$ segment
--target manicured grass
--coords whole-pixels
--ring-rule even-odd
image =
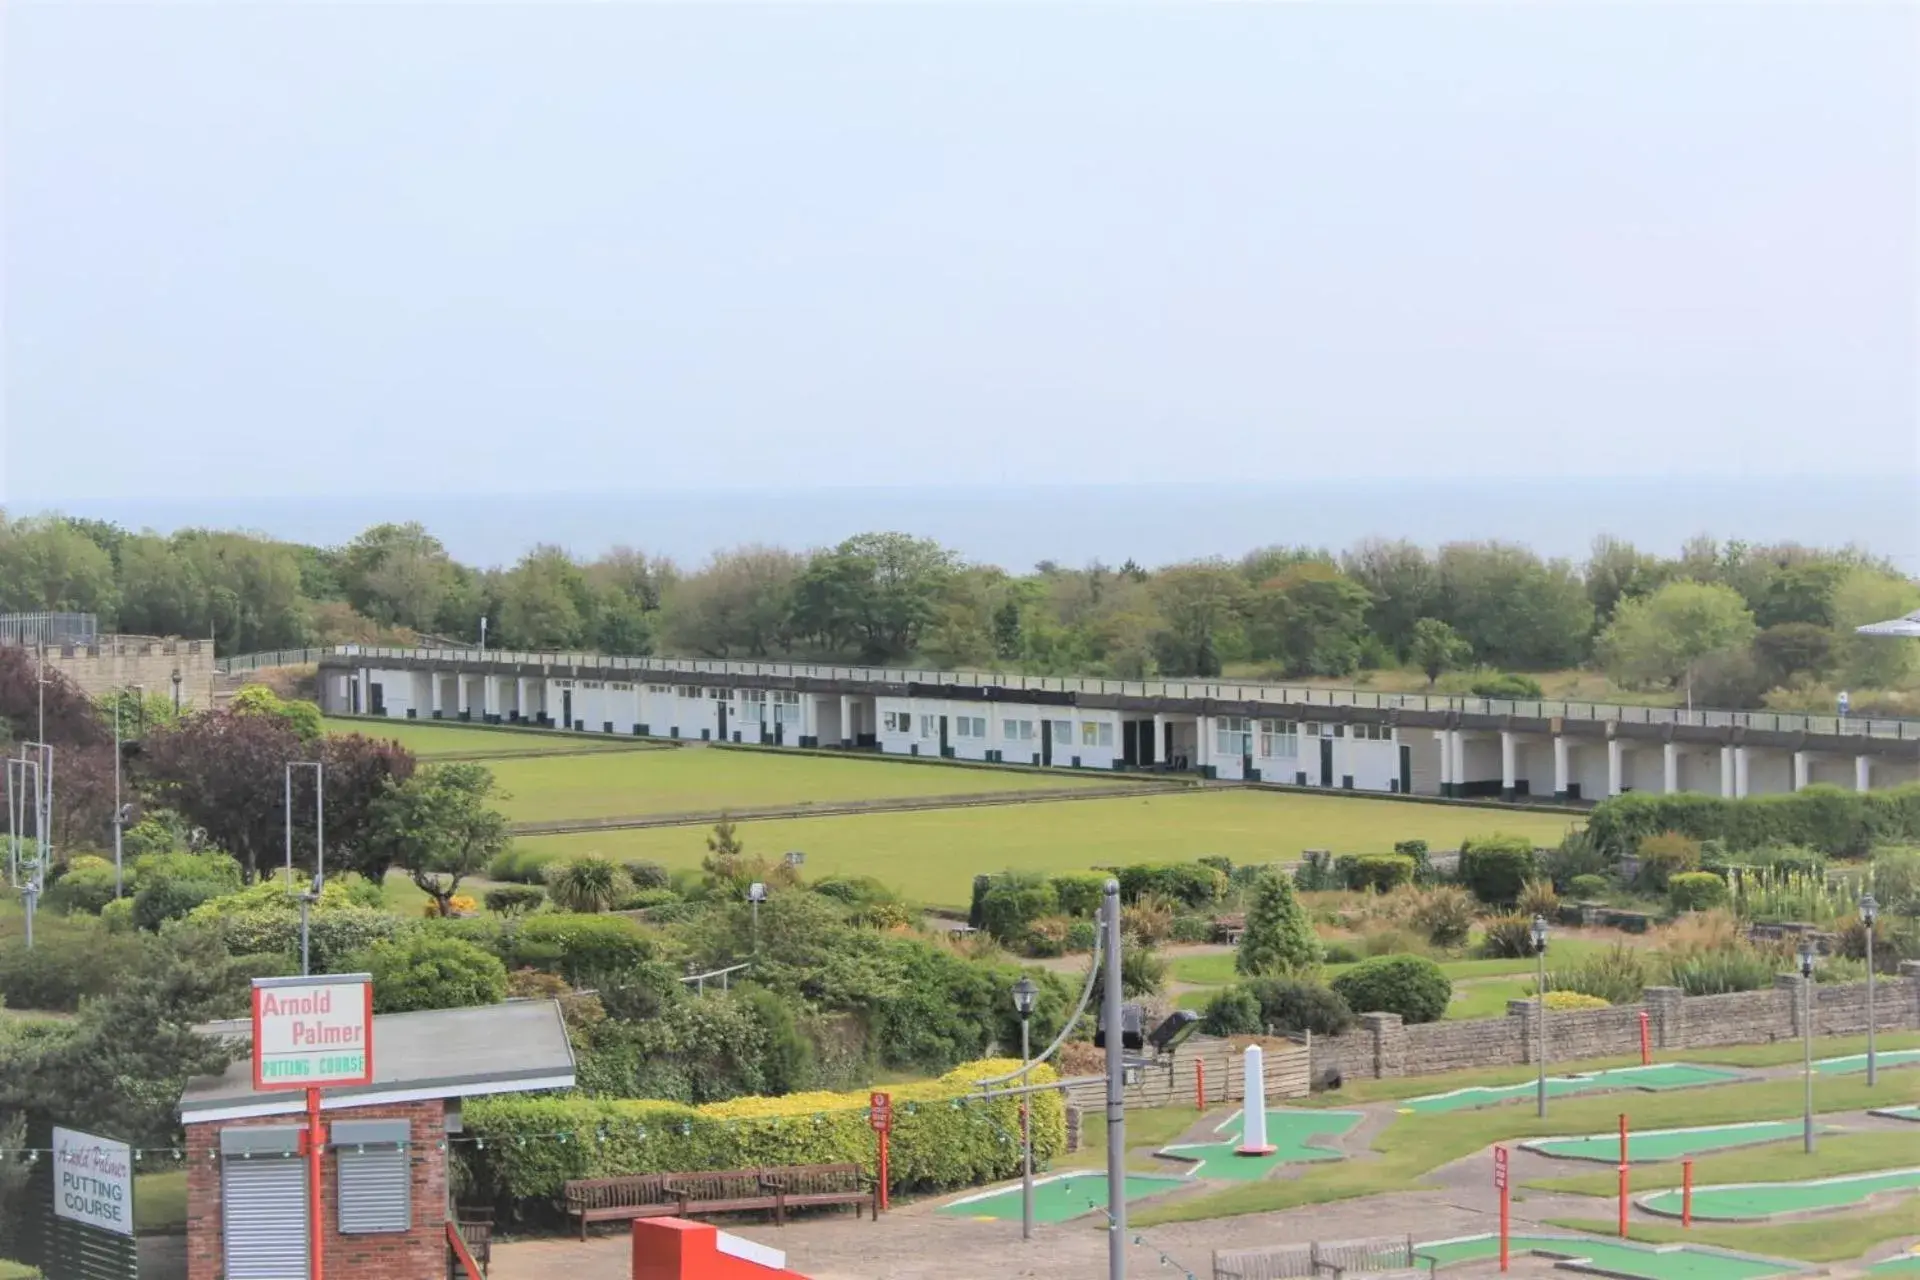
[[[1910,1133],[1870,1132],[1820,1135],[1815,1154],[1807,1157],[1797,1139],[1696,1158],[1694,1172],[1695,1187],[1716,1183],[1799,1180],[1869,1172],[1908,1165],[1915,1160],[1917,1144]],[[1607,1197],[1617,1195],[1617,1174],[1609,1172],[1534,1180],[1523,1184],[1529,1189]],[[1678,1163],[1634,1167],[1631,1184],[1636,1191],[1680,1187],[1684,1172]]]
[[[1597,1274],[1643,1280],[1757,1280],[1793,1269],[1789,1263],[1738,1257],[1703,1249],[1685,1248],[1675,1251],[1658,1251],[1613,1240],[1532,1235],[1523,1233],[1510,1238],[1510,1248],[1515,1257],[1537,1252],[1541,1257],[1578,1259],[1588,1264]],[[1496,1237],[1485,1235],[1461,1240],[1415,1246],[1417,1256],[1442,1268],[1463,1263],[1489,1261],[1499,1256]]]
[[[957,906],[968,901],[973,874],[1014,868],[1047,872],[1075,871],[1139,861],[1187,861],[1223,853],[1240,863],[1291,861],[1305,848],[1326,847],[1347,851],[1389,850],[1395,841],[1420,837],[1449,848],[1463,836],[1501,831],[1549,841],[1559,839],[1568,825],[1563,815],[1488,812],[1469,808],[1412,802],[1248,791],[1212,791],[931,811],[826,817],[742,823],[739,830],[751,852],[806,851],[808,875],[872,874],[918,901]],[[652,828],[524,838],[522,846],[570,857],[596,851],[620,860],[647,859],[672,867],[696,867],[706,851],[702,829]],[[984,789],[1001,789],[1025,775],[847,761],[787,759],[693,750],[630,760],[515,761],[512,769],[560,773],[560,765],[628,765],[636,770],[681,756],[735,758],[751,765],[817,763],[828,768],[893,770],[977,779]],[[682,794],[660,800],[677,808],[702,808],[702,802]],[[705,803],[749,803],[722,790]],[[1049,773],[1038,782],[1058,786],[1063,776]]]
[[[638,752],[604,752],[587,756],[505,759],[493,766],[494,777],[506,796],[502,809],[514,822],[604,818],[808,803],[1125,786],[1124,775],[984,769],[889,761],[862,755],[847,758],[695,748]]]
[[[1451,1001],[1444,1016],[1446,1020],[1462,1020],[1505,1016],[1509,1000],[1525,999],[1531,995],[1532,979],[1507,978],[1476,981],[1456,984]]]
[[[1039,1223],[1060,1223],[1101,1210],[1108,1204],[1108,1181],[1105,1173],[1080,1172],[1050,1176],[1035,1181],[1033,1219]],[[967,1197],[938,1207],[934,1212],[948,1216],[1019,1221],[1023,1215],[1022,1188],[1015,1186],[982,1196]],[[1125,1176],[1126,1197],[1129,1201],[1178,1189],[1185,1184],[1179,1177]]]
[[[1756,1045],[1729,1046],[1691,1051],[1688,1056],[1704,1062],[1741,1066],[1770,1066],[1801,1062],[1804,1052],[1802,1042],[1795,1040]],[[1813,1050],[1816,1059],[1827,1058],[1865,1052],[1865,1035],[1819,1037],[1815,1040]],[[1876,1036],[1876,1051],[1920,1048],[1920,1032],[1882,1032]]]
[[[397,741],[423,759],[442,757],[485,758],[596,750],[664,749],[660,745],[627,738],[452,723],[329,717],[323,721],[328,733],[357,734],[374,739]]]
[[[185,1169],[136,1176],[134,1192],[135,1231],[148,1232],[183,1227],[187,1217],[187,1177]]]
[[[1240,1156],[1238,1150],[1244,1131],[1244,1112],[1236,1112],[1214,1130],[1213,1141],[1165,1147],[1166,1155],[1199,1164],[1193,1176],[1211,1179],[1246,1180],[1261,1179],[1283,1164],[1344,1159],[1340,1150],[1311,1140],[1337,1137],[1359,1124],[1365,1116],[1359,1112],[1271,1108],[1267,1114],[1267,1144],[1276,1149],[1267,1156]]]
[[[1183,1105],[1140,1109],[1128,1108],[1126,1116],[1126,1140],[1129,1151],[1144,1148],[1156,1150],[1184,1136],[1205,1118],[1194,1108]],[[1104,1115],[1085,1113],[1083,1117],[1080,1149],[1054,1164],[1055,1168],[1105,1166],[1106,1123]]]
[[[1775,1119],[1793,1115],[1800,1106],[1801,1081],[1789,1078],[1658,1093],[1611,1094],[1554,1101],[1545,1120],[1526,1107],[1497,1107],[1476,1111],[1402,1116],[1375,1138],[1373,1158],[1312,1166],[1295,1179],[1248,1184],[1143,1212],[1141,1226],[1287,1208],[1407,1189],[1432,1170],[1504,1140],[1603,1131],[1625,1110],[1634,1128],[1659,1128]],[[1891,1089],[1889,1080],[1871,1092],[1855,1077],[1827,1083],[1816,1097],[1822,1111],[1846,1111],[1920,1096],[1920,1075]]]
[[[1646,1242],[1703,1244],[1814,1263],[1834,1262],[1858,1257],[1880,1242],[1920,1233],[1920,1196],[1877,1212],[1825,1216],[1800,1222],[1772,1225],[1695,1223],[1690,1229],[1677,1224],[1629,1222],[1629,1239]],[[1550,1225],[1573,1230],[1614,1232],[1617,1228],[1613,1221],[1573,1219],[1552,1221]]]
[[[1709,1127],[1687,1126],[1677,1129],[1632,1131],[1628,1138],[1628,1160],[1633,1164],[1669,1162],[1704,1153],[1732,1148],[1761,1146],[1782,1141],[1801,1132],[1801,1120],[1793,1119]],[[1614,1163],[1619,1159],[1619,1143],[1617,1133],[1608,1133],[1524,1143],[1525,1148],[1556,1158]]]
[[[1659,1063],[1606,1070],[1588,1075],[1549,1074],[1545,1081],[1548,1098],[1612,1091],[1665,1090],[1689,1088],[1730,1081],[1736,1077],[1731,1070],[1678,1063]],[[1445,1113],[1493,1106],[1537,1096],[1535,1084],[1522,1083],[1499,1087],[1478,1087],[1410,1099],[1403,1110],[1422,1114]]]
[[[1907,1195],[1920,1192],[1920,1169],[1908,1168],[1900,1171],[1860,1173],[1832,1179],[1695,1187],[1692,1197],[1692,1212],[1695,1220],[1754,1221],[1794,1214],[1827,1211],[1863,1205],[1873,1198]],[[1682,1214],[1683,1192],[1667,1189],[1647,1197],[1642,1206],[1648,1210],[1678,1217]]]

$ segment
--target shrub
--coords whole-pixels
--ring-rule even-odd
[[[70,860],[57,880],[48,885],[43,901],[48,908],[64,913],[97,915],[114,899],[115,873],[112,863],[103,858],[84,855]]]
[[[982,928],[1004,943],[1017,946],[1024,941],[1029,927],[1035,919],[1059,913],[1059,904],[1052,886],[1038,874],[1008,872],[998,877],[981,902]]]
[[[1540,870],[1562,892],[1571,892],[1572,881],[1583,876],[1605,876],[1612,868],[1615,860],[1584,830],[1568,832],[1556,846],[1539,856]]]
[[[472,915],[477,909],[479,905],[473,897],[463,894],[454,894],[448,898],[444,915],[448,917]],[[428,918],[442,918],[443,914],[440,903],[435,899],[430,899],[422,904],[421,915]]]
[[[1895,847],[1885,847],[1874,850],[1870,867],[1871,887],[1885,911],[1906,916],[1920,916],[1920,850]]]
[[[1535,955],[1531,934],[1532,917],[1516,913],[1491,918],[1485,923],[1478,953],[1487,958],[1525,958]]]
[[[1667,885],[1670,903],[1677,913],[1710,909],[1726,905],[1729,895],[1726,881],[1719,876],[1708,872],[1684,872],[1671,876]]]
[[[197,908],[224,895],[227,891],[220,885],[207,882],[182,880],[157,880],[140,889],[133,899],[132,920],[137,928],[155,933],[167,921],[185,918]]]
[[[1559,898],[1551,881],[1540,878],[1529,880],[1524,884],[1515,904],[1517,912],[1530,918],[1536,915],[1552,920],[1558,916]]]
[[[636,889],[620,902],[618,909],[622,911],[651,911],[661,907],[678,904],[683,901],[678,893],[669,888],[653,888],[651,889]]]
[[[1435,1021],[1443,1017],[1452,996],[1451,982],[1437,964],[1421,956],[1400,955],[1377,957],[1363,961],[1334,980],[1331,988],[1356,1012],[1397,1012],[1407,1024]]]
[[[1056,914],[1035,920],[1029,925],[1025,939],[1025,948],[1028,955],[1039,958],[1056,957],[1063,954],[1071,922],[1068,917]]]
[[[1547,1010],[1553,1012],[1567,1012],[1611,1007],[1609,1001],[1600,997],[1572,991],[1551,990],[1545,996],[1544,1003]]]
[[[1363,952],[1349,941],[1336,941],[1324,944],[1324,962],[1330,965],[1341,964],[1351,964],[1365,957]]]
[[[95,920],[83,917],[68,922],[44,916],[36,927],[35,945],[30,949],[15,941],[0,950],[0,999],[8,1009],[65,1012],[76,1011],[83,1000],[108,994],[129,972],[140,966],[152,941],[133,934],[111,934]]]
[[[134,902],[132,898],[123,897],[109,902],[101,909],[100,918],[103,925],[111,932],[121,933],[132,932],[137,929],[134,919]]]
[[[1429,944],[1423,935],[1403,927],[1395,926],[1371,929],[1360,937],[1361,958],[1402,954],[1426,955],[1429,949]]]
[[[1697,871],[1700,867],[1701,847],[1699,841],[1672,831],[1642,839],[1636,851],[1639,862],[1638,882],[1643,888],[1655,892],[1665,892],[1669,879],[1674,875]]]
[[[1474,681],[1469,688],[1473,695],[1485,698],[1515,700],[1539,700],[1543,694],[1542,688],[1538,681],[1529,676],[1513,673],[1502,673]]]
[[[1605,1000],[1612,1004],[1629,1004],[1639,1001],[1647,984],[1647,966],[1640,953],[1621,942],[1605,952],[1594,955],[1566,969],[1548,970],[1547,990],[1577,992]]]
[[[1304,852],[1301,862],[1294,869],[1292,878],[1296,888],[1309,892],[1333,890],[1345,887],[1343,874],[1337,867],[1331,854],[1323,850],[1309,850]]]
[[[624,870],[603,856],[589,855],[564,862],[548,864],[543,873],[549,895],[556,904],[569,912],[592,914],[611,910],[632,891],[632,885]]]
[[[1460,879],[1483,903],[1504,906],[1514,903],[1526,881],[1533,877],[1536,871],[1534,851],[1530,842],[1522,837],[1496,835],[1463,841],[1460,854]]]
[[[863,1090],[846,1094],[807,1093],[776,1097],[747,1097],[695,1108],[674,1103],[597,1098],[509,1096],[471,1100],[462,1113],[466,1131],[477,1141],[461,1146],[474,1194],[505,1209],[555,1200],[567,1180],[658,1172],[851,1162],[870,1167],[874,1142],[867,1115],[869,1094]],[[895,1190],[944,1190],[975,1186],[1018,1174],[1021,1159],[1019,1099],[982,1099],[972,1082],[1003,1075],[1020,1065],[1011,1059],[971,1063],[940,1079],[892,1086],[894,1121],[890,1141],[890,1180]],[[1031,1122],[1036,1162],[1050,1161],[1066,1150],[1064,1102],[1058,1093],[1031,1094]],[[559,1132],[596,1135],[593,1141],[555,1142],[546,1136]],[[1049,1065],[1032,1069],[1034,1084],[1059,1078]]]
[[[1200,1029],[1206,1034],[1214,1036],[1255,1035],[1263,1033],[1265,1028],[1260,1002],[1246,986],[1234,985],[1216,992],[1209,1000],[1202,1014]]]
[[[1229,879],[1216,868],[1196,863],[1170,863],[1166,864],[1136,864],[1119,868],[1115,871],[1123,902],[1130,903],[1145,895],[1152,894],[1173,899],[1191,908],[1201,908],[1213,904],[1222,896]]]
[[[1605,897],[1611,891],[1611,884],[1605,876],[1594,874],[1583,874],[1572,878],[1568,886],[1569,891],[1576,900],[1597,900]]]
[[[1168,932],[1169,940],[1176,943],[1192,944],[1208,942],[1212,938],[1213,928],[1211,920],[1204,916],[1189,914],[1175,915]]]
[[[1353,1009],[1341,995],[1321,983],[1293,978],[1257,978],[1246,984],[1246,989],[1256,998],[1263,1024],[1277,1031],[1297,1033],[1310,1032],[1316,1035],[1338,1035],[1350,1030],[1355,1020]]]
[[[1412,839],[1394,842],[1393,852],[1413,859],[1417,863],[1423,862],[1429,857],[1429,842],[1423,839]]]
[[[513,884],[505,884],[489,890],[485,893],[483,901],[487,910],[499,915],[510,917],[530,913],[543,906],[547,898],[544,890],[536,886]]]
[[[1461,887],[1450,885],[1433,885],[1417,891],[1408,914],[1409,923],[1423,934],[1431,945],[1443,948],[1459,946],[1467,940],[1475,918],[1474,901],[1471,895]]]
[[[655,862],[647,861],[627,861],[621,865],[635,889],[662,889],[670,887],[671,882],[670,875],[665,867]]]
[[[1091,920],[1073,920],[1069,926],[1063,948],[1069,952],[1087,952],[1093,949],[1097,936],[1097,928]]]
[[[372,976],[375,1011],[381,1013],[461,1007],[499,1003],[507,994],[507,971],[499,958],[472,944],[453,937],[416,933],[375,944],[366,952],[361,963]]]
[[[163,879],[199,881],[223,886],[225,892],[237,892],[244,887],[244,877],[239,862],[224,853],[212,852],[200,853],[164,851],[141,854],[128,863],[128,883],[130,888],[142,887]]]
[[[490,860],[487,867],[487,879],[508,883],[543,884],[545,866],[559,861],[558,855],[512,846]]]
[[[1385,893],[1404,885],[1410,885],[1414,879],[1415,863],[1413,858],[1398,854],[1365,854],[1341,861],[1347,864],[1347,887],[1356,890],[1370,889],[1376,892]]]
[[[1691,996],[1721,994],[1768,989],[1772,986],[1775,975],[1783,967],[1772,956],[1748,946],[1737,946],[1693,955],[1667,957],[1664,965],[1666,981]]]
[[[875,876],[831,876],[815,882],[808,886],[811,891],[853,907],[866,907],[877,903],[897,901],[897,895]]]
[[[1588,827],[1597,843],[1617,854],[1631,850],[1645,837],[1670,830],[1697,840],[1720,839],[1734,852],[1774,844],[1802,844],[1832,855],[1858,856],[1877,843],[1920,842],[1920,784],[1860,793],[1824,785],[1813,785],[1794,793],[1733,799],[1696,793],[1660,794],[1637,791],[1603,801],[1590,813]]]
[[[1066,915],[1080,917],[1092,917],[1100,910],[1106,877],[1088,873],[1073,873],[1053,876],[1050,882],[1055,892],[1059,910]]]
[[[1177,906],[1172,900],[1157,895],[1147,894],[1122,907],[1122,927],[1125,934],[1149,946],[1156,945],[1170,936]]]
[[[1248,976],[1295,974],[1316,971],[1322,958],[1320,944],[1306,915],[1287,881],[1269,873],[1256,882],[1243,936],[1236,953],[1235,971]]]
[[[1153,948],[1146,946],[1134,946],[1124,950],[1122,956],[1122,978],[1124,995],[1130,999],[1157,994],[1164,986],[1167,970],[1166,962]]]
[[[620,975],[637,967],[653,957],[653,944],[637,924],[625,917],[577,914],[541,914],[519,920],[505,939],[506,961],[513,968],[532,968],[557,973],[578,985],[602,976]]]

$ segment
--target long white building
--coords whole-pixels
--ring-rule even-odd
[[[1731,796],[1783,793],[1817,782],[1867,790],[1920,781],[1920,721],[1432,696],[1201,680],[1129,681],[766,662],[345,646],[318,652],[321,704],[330,713],[548,726],[579,732],[881,752],[1065,769],[1190,771],[1209,777],[1336,789],[1435,796],[1593,800],[1631,790],[1690,791]]]

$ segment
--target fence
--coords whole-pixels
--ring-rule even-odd
[[[1230,1102],[1244,1099],[1244,1052],[1225,1040],[1197,1036],[1181,1045],[1169,1058],[1143,1065],[1125,1092],[1127,1106],[1148,1107],[1195,1104],[1197,1067],[1203,1068],[1207,1101]],[[1282,1047],[1267,1046],[1264,1065],[1266,1093],[1270,1099],[1304,1097],[1310,1092],[1310,1051],[1306,1046],[1290,1044]],[[1069,1105],[1089,1111],[1099,1111],[1105,1104],[1105,1082],[1093,1082],[1064,1090]]]
[[[1032,676],[1009,673],[680,658],[623,657],[581,652],[542,652],[343,645],[331,649],[293,650],[228,659],[230,671],[317,661],[324,655],[370,661],[385,659],[418,660],[460,665],[497,664],[755,678],[839,680],[883,684],[923,684],[1136,697],[1433,712],[1701,727],[1744,727],[1752,730],[1920,740],[1920,720],[1846,717],[1417,694],[1402,694],[1257,683]]]
[[[1414,1244],[1411,1236],[1401,1237],[1378,1237],[1352,1241],[1279,1246],[1271,1248],[1213,1252],[1212,1263],[1215,1280],[1304,1280],[1325,1275],[1337,1280],[1348,1271],[1373,1273],[1410,1271],[1424,1277],[1426,1270],[1415,1270]]]
[[[92,645],[98,634],[98,616],[92,613],[41,612],[0,614],[0,645],[34,647],[81,646]]]

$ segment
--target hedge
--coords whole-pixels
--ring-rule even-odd
[[[1415,878],[1416,862],[1412,856],[1395,853],[1375,854],[1343,855],[1335,863],[1348,889],[1356,891],[1370,889],[1384,894],[1401,885],[1411,884]]]
[[[1218,901],[1227,887],[1229,877],[1215,867],[1194,863],[1141,863],[1113,869],[1123,903],[1131,904],[1145,894],[1155,894],[1172,899],[1191,908],[1206,907]]]
[[[1920,783],[1888,789],[1862,793],[1827,785],[1811,785],[1796,793],[1732,799],[1697,793],[1660,794],[1633,792],[1598,803],[1588,817],[1588,829],[1598,844],[1616,857],[1633,852],[1643,838],[1670,830],[1700,840],[1720,840],[1728,849],[1741,850],[1781,844],[1805,845],[1833,855],[1861,855],[1878,843],[1920,843]]]
[[[659,1172],[680,1172],[852,1162],[872,1171],[877,1166],[876,1139],[868,1120],[869,1093],[861,1091],[744,1098],[697,1107],[651,1100],[513,1096],[472,1099],[463,1110],[464,1135],[474,1141],[460,1144],[475,1194],[511,1211],[538,1207],[528,1203],[557,1199],[569,1180]],[[890,1183],[895,1190],[952,1190],[1014,1176],[1020,1169],[1018,1100],[1006,1096],[990,1102],[980,1099],[971,1084],[1017,1069],[1016,1060],[994,1059],[967,1064],[936,1080],[891,1088],[894,1116],[890,1145]],[[1061,1094],[1031,1094],[1035,1160],[1049,1160],[1066,1149],[1065,1107]],[[1035,1084],[1059,1078],[1052,1068],[1041,1065],[1031,1073]]]
[[[1525,883],[1537,875],[1535,854],[1531,842],[1524,838],[1497,834],[1461,842],[1458,878],[1483,902],[1492,905],[1509,906],[1516,900]]]

